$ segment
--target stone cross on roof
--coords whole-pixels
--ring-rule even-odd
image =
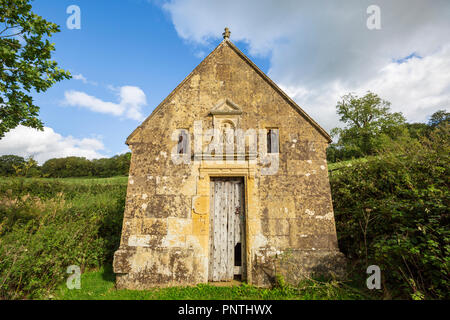
[[[228,27],[227,26],[224,30],[224,33],[222,34],[224,39],[229,39],[231,33]]]

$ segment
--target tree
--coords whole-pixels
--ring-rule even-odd
[[[132,153],[128,152],[127,153],[119,155],[114,156],[112,159],[114,159],[115,165],[115,170],[114,174],[117,175],[127,175],[129,174],[129,170],[131,158],[131,154]]]
[[[64,158],[56,158],[47,160],[43,165],[41,170],[44,177],[64,178],[69,177],[83,177],[92,176],[93,168],[93,163],[90,161],[83,157],[68,157]]]
[[[433,128],[435,128],[440,125],[446,123],[450,123],[450,113],[449,113],[444,110],[439,110],[432,114],[428,123],[429,126]]]
[[[406,126],[408,130],[409,134],[411,138],[419,140],[420,138],[428,135],[430,131],[430,126],[425,123],[407,123]]]
[[[32,12],[31,0],[0,0],[0,25],[4,24],[0,29],[0,58],[1,62],[0,73],[0,139],[7,132],[20,124],[26,126],[43,130],[43,122],[38,118],[39,108],[34,103],[29,91],[44,92],[57,82],[71,77],[69,72],[60,69],[55,61],[51,60],[51,54],[55,49],[53,44],[48,39],[55,33],[60,31],[59,26],[46,20]]]
[[[38,163],[31,157],[30,156],[27,160],[22,163],[16,164],[12,164],[16,176],[24,176],[26,177],[31,176],[35,176],[39,175]]]
[[[337,113],[341,116],[340,121],[347,125],[343,128],[336,128],[332,130],[332,136],[339,136],[339,140],[337,146],[350,152],[351,155],[356,157],[374,154],[386,139],[396,139],[399,137],[407,135],[407,131],[405,127],[405,117],[400,113],[390,113],[390,103],[382,99],[374,93],[368,92],[366,95],[360,98],[350,93],[342,97],[342,101],[337,102]]]
[[[22,157],[14,155],[2,155],[4,156],[0,156],[0,175],[3,176],[7,176],[14,175],[16,172],[15,167],[22,167],[25,163],[25,159]]]

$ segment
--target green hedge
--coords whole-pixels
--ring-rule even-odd
[[[449,186],[449,137],[447,128],[435,133],[429,140],[423,140],[421,144],[403,146],[399,145],[366,162],[361,162],[340,168],[331,175],[331,185],[340,249],[361,269],[357,272],[364,272],[368,265],[380,265],[385,293],[388,297],[411,298],[417,299],[428,298],[450,298],[450,223],[449,209],[450,205]]]
[[[357,268],[357,274],[364,274],[368,265],[380,265],[385,296],[393,298],[450,298],[450,248],[449,207],[450,203],[449,186],[449,138],[448,131],[439,132],[417,145],[398,146],[366,161],[360,161],[337,168],[330,178],[340,248]],[[65,272],[68,265],[79,265],[82,269],[102,266],[112,261],[113,253],[119,245],[126,191],[126,179],[101,181],[28,179],[0,179],[0,299],[43,298],[68,276]]]
[[[99,266],[112,261],[113,253],[119,245],[126,190],[126,185],[81,185],[56,182],[49,183],[32,179],[14,179],[0,182],[0,234],[0,299],[38,298],[43,297],[67,277],[66,268],[71,265],[78,265],[82,269]]]

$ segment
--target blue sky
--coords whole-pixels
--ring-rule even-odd
[[[86,83],[82,81],[73,79],[60,82],[43,94],[35,94],[35,100],[41,108],[41,117],[45,124],[64,136],[72,135],[77,138],[87,137],[100,138],[105,146],[104,155],[114,155],[126,149],[125,139],[141,121],[106,114],[96,113],[83,108],[64,106],[64,92],[71,90],[81,91],[105,101],[118,102],[117,94],[109,87],[133,86],[140,87],[146,96],[147,104],[142,109],[145,118],[192,70],[202,60],[199,55],[207,50],[212,50],[220,41],[220,34],[215,42],[201,50],[178,37],[169,16],[158,6],[146,1],[133,0],[127,1],[109,1],[105,0],[87,1],[65,1],[37,0],[33,6],[36,13],[61,26],[61,32],[51,38],[56,46],[54,57],[59,64],[74,75],[81,75],[87,79]],[[67,29],[66,20],[70,15],[66,13],[66,8],[72,4],[78,5],[81,10],[81,30]],[[266,72],[268,60],[258,58],[253,60]],[[246,47],[237,43],[244,52]]]
[[[231,30],[231,40],[327,131],[340,124],[335,109],[336,103],[342,95],[351,92],[361,95],[371,90],[392,103],[392,110],[403,112],[409,122],[424,122],[436,110],[450,108],[450,0],[434,0],[432,5],[421,0],[350,0],[343,2],[332,0],[313,1],[299,0],[227,0],[94,0],[34,0],[33,5],[34,12],[61,26],[61,32],[51,37],[56,47],[54,58],[62,68],[70,71],[75,78],[60,82],[46,92],[33,95],[41,110],[40,114],[46,128],[42,133],[22,126],[10,131],[0,142],[0,154],[15,154],[27,157],[32,156],[41,163],[50,158],[75,155],[89,158],[108,157],[127,151],[126,138],[152,111],[201,61],[222,39],[223,27],[228,26]],[[65,12],[70,5],[78,5],[81,11],[81,30],[69,30],[65,22],[70,15]],[[374,3],[380,7],[381,29],[369,30],[366,24],[368,17],[367,8]]]

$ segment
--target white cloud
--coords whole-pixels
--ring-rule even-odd
[[[369,16],[366,12],[368,6],[374,4],[371,0],[337,1],[333,0],[313,1],[289,0],[282,1],[260,0],[247,1],[229,0],[225,4],[221,1],[183,0],[172,0],[161,5],[170,15],[176,30],[180,37],[201,46],[220,38],[225,26],[231,29],[231,40],[247,42],[251,55],[264,55],[270,58],[269,76],[287,90],[300,105],[328,130],[338,124],[338,117],[335,112],[335,106],[339,97],[350,91],[363,93],[369,90],[392,102],[392,110],[404,112],[409,121],[425,121],[427,116],[440,108],[449,108],[449,90],[448,65],[450,57],[448,50],[450,29],[450,0],[436,0],[431,3],[420,0],[378,0],[374,2],[381,7],[381,30],[367,30],[366,21]],[[393,61],[409,56],[413,52],[424,59],[412,58],[399,65]]]
[[[434,54],[429,55],[421,59],[417,58],[412,58],[401,64],[391,63],[380,70],[378,74],[367,83],[364,87],[371,88],[382,96],[389,98],[393,105],[394,110],[403,112],[410,121],[423,121],[435,111],[439,109],[445,109],[450,110],[450,44],[443,48]]]
[[[117,116],[122,115],[124,111],[122,105],[109,102],[105,102],[95,97],[89,95],[83,92],[77,91],[65,91],[65,101],[68,105],[72,106],[76,106],[83,107],[95,112],[110,114]]]
[[[105,149],[103,144],[100,140],[93,138],[89,138],[77,139],[70,136],[65,137],[55,132],[52,128],[44,127],[44,132],[24,126],[19,126],[14,129],[6,133],[4,137],[0,140],[0,155],[5,155],[12,154],[24,157],[32,157],[42,165],[47,159],[74,156],[85,157],[88,159],[107,157],[99,152]]]
[[[76,74],[72,76],[73,78],[73,79],[81,81],[85,84],[88,84],[96,86],[98,85],[98,83],[93,81],[88,80],[88,79],[81,74]]]
[[[120,155],[131,152],[131,151],[128,147],[124,149],[117,154]]]
[[[141,89],[137,87],[131,86],[124,86],[120,88],[120,105],[124,107],[126,117],[131,119],[138,120],[143,120],[143,116],[141,113],[141,108],[147,104],[146,97],[145,93]]]
[[[337,125],[338,117],[335,112],[335,104],[344,94],[352,92],[361,96],[365,94],[367,90],[377,93],[381,97],[391,102],[393,111],[402,112],[411,122],[424,122],[435,111],[441,109],[450,109],[450,44],[435,53],[423,58],[413,57],[400,64],[395,62],[389,63],[366,81],[352,86],[339,81],[330,82],[326,86],[322,86],[316,90],[299,86],[280,85],[286,92],[298,102],[305,106],[313,118],[318,119],[325,128],[330,129]]]
[[[81,74],[75,74],[74,76],[73,74],[73,79],[82,81],[83,83],[87,83],[87,79]]]
[[[65,91],[65,99],[64,103],[68,105],[82,107],[98,113],[111,114],[115,116],[124,116],[127,118],[140,121],[144,118],[141,112],[142,107],[147,106],[146,95],[140,88],[133,86],[123,86],[117,89],[119,98],[119,103],[107,102],[79,91]]]

